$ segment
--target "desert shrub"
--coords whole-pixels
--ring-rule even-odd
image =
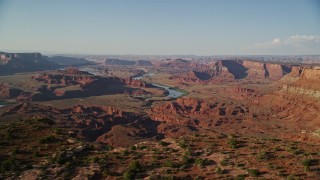
[[[206,178],[202,176],[197,176],[196,175],[195,180],[204,180]]]
[[[62,134],[63,130],[60,128],[55,128],[54,131],[56,134]]]
[[[251,176],[256,177],[260,175],[260,172],[256,169],[249,169],[248,171]]]
[[[14,135],[12,131],[8,130],[5,134],[5,138],[6,140],[10,140],[14,138]]]
[[[198,158],[196,159],[195,160],[195,164],[199,165],[197,166],[203,167],[207,165],[208,165],[209,162],[207,161],[209,160]]]
[[[40,153],[38,151],[34,151],[33,153],[33,157],[40,157]]]
[[[186,156],[191,156],[192,152],[190,147],[187,147],[185,153]]]
[[[228,144],[229,144],[231,148],[235,149],[238,148],[238,143],[236,139],[234,138],[230,138],[228,142]]]
[[[244,167],[246,165],[242,163],[238,163],[237,165],[236,163],[236,167]]]
[[[122,151],[122,155],[125,156],[129,155],[131,153],[127,150],[123,150],[125,151]]]
[[[11,154],[12,155],[17,155],[15,154],[19,153],[19,148],[16,146],[12,149]]]
[[[56,139],[53,135],[49,135],[47,136],[46,136],[40,139],[39,142],[40,143],[44,144],[45,143],[51,143],[56,141]]]
[[[183,156],[182,158],[182,162],[183,164],[187,164],[192,163],[193,159],[188,156]]]
[[[291,145],[287,147],[286,146],[286,151],[294,154],[295,155],[301,154],[302,153],[296,146],[292,145]]]
[[[136,146],[132,146],[129,148],[133,151],[134,151],[138,148]]]
[[[143,170],[142,166],[141,165],[138,161],[132,161],[129,165],[128,170],[124,172],[123,177],[124,179],[128,179],[129,180],[134,179],[134,177],[138,172],[142,172]]]
[[[215,169],[215,173],[220,174],[224,173],[223,172],[223,171],[219,166]]]
[[[173,168],[174,167],[174,163],[170,160],[166,160],[163,165],[164,167],[168,167]]]
[[[126,171],[123,175],[123,179],[126,180],[130,180],[134,179],[134,175],[133,172],[129,171]]]
[[[303,165],[306,166],[311,166],[316,164],[317,160],[315,159],[304,159],[302,162]]]
[[[310,166],[312,166],[318,164],[318,160],[314,159],[311,159],[307,158],[309,159],[304,159],[302,162],[303,167],[304,165],[304,170],[308,172],[309,170],[310,172]]]
[[[236,176],[235,180],[246,180],[244,179],[248,176],[245,174],[240,174]]]
[[[310,166],[304,166],[304,171],[309,172],[310,170]]]
[[[269,156],[267,152],[265,151],[261,152],[258,154],[258,159],[263,160],[265,160],[269,159]]]
[[[57,154],[52,160],[53,163],[64,164],[69,161],[70,161],[72,157],[68,157],[66,153],[67,152],[61,152]],[[88,158],[85,160],[87,163],[91,162],[91,160],[92,159]]]
[[[160,160],[162,157],[159,155],[153,154],[152,156],[153,160]]]
[[[38,121],[36,122],[44,124],[51,125],[55,124],[55,122],[54,121],[47,118],[40,118],[36,120]]]
[[[182,148],[186,148],[187,147],[187,143],[186,143],[185,139],[180,139],[178,145]]]
[[[129,166],[129,170],[135,172],[139,172],[143,171],[143,169],[141,165],[138,161],[132,161]]]
[[[140,146],[139,149],[142,150],[146,149],[148,147],[146,146]]]
[[[168,146],[170,144],[163,141],[161,141],[158,143],[162,146]]]
[[[13,157],[14,158],[7,159],[1,162],[0,167],[0,173],[3,173],[9,171],[15,171],[19,170],[20,167],[18,166],[20,165],[19,161],[18,161]]]
[[[105,145],[104,147],[103,145],[103,149],[107,151],[110,151],[114,149],[113,147],[109,145]]]
[[[294,175],[291,175],[287,176],[286,180],[295,180],[295,179]]]
[[[102,173],[103,177],[107,177],[110,173],[107,169],[104,169]]]
[[[223,159],[220,163],[223,167],[224,166],[228,165],[228,163],[227,159]]]

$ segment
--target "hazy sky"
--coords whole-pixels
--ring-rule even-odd
[[[0,50],[11,51],[29,51],[63,53],[104,54],[114,54],[179,55],[183,54],[206,55],[277,54],[320,54],[320,1],[316,0],[112,0],[0,0]]]

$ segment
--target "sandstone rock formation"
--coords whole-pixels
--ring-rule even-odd
[[[171,124],[175,124],[191,126],[198,127],[205,127],[218,126],[223,121],[219,121],[224,117],[227,117],[233,120],[235,116],[240,120],[245,117],[251,117],[252,115],[247,107],[230,104],[222,103],[209,103],[204,101],[191,98],[181,98],[175,101],[163,103],[151,108],[149,114],[152,119],[157,121],[164,122]]]
[[[15,88],[10,85],[6,83],[3,83],[3,81],[0,85],[0,99],[6,99],[15,98],[19,96],[23,91],[17,88]]]
[[[210,64],[210,68],[203,67],[195,71],[188,61],[177,63],[177,67],[191,68],[192,70],[186,72],[182,72],[178,74],[174,74],[170,79],[173,79],[185,83],[192,83],[196,82],[201,83],[216,83],[229,82],[234,81],[239,79],[258,80],[268,79],[273,81],[281,79],[285,75],[291,72],[291,66],[285,65],[268,63],[251,61],[231,60],[220,60]],[[168,63],[164,64],[160,64],[159,66],[167,67],[171,67],[172,63]]]

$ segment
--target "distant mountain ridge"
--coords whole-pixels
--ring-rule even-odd
[[[39,53],[1,53],[0,56],[0,75],[13,74],[13,73],[28,72],[44,70],[56,69],[60,67],[60,65],[50,61]]]
[[[83,58],[68,57],[60,56],[54,56],[47,59],[49,60],[60,65],[67,66],[78,66],[87,65],[91,65],[96,64]]]
[[[142,60],[134,61],[130,60],[114,59],[106,59],[105,62],[106,65],[121,65],[134,66],[132,65],[141,66],[152,66],[152,63],[151,62],[146,60]]]
[[[0,75],[8,75],[16,73],[28,72],[48,70],[52,70],[61,68],[65,67],[76,66],[91,65],[95,63],[93,63],[87,60],[80,58],[75,58],[59,56],[50,57],[44,56],[40,53],[12,53],[0,52]]]

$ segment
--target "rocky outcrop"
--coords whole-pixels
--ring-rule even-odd
[[[121,80],[123,84],[128,86],[133,87],[140,88],[138,87],[142,88],[141,87],[143,88],[148,86],[145,82],[140,80],[136,80],[132,78],[126,78],[128,79],[123,79]]]
[[[10,89],[9,85],[5,83],[1,83],[0,86],[0,98],[3,99],[10,98]]]
[[[95,76],[91,76],[93,75],[89,73],[84,71],[79,71],[78,69],[74,68],[67,68],[69,69],[61,70],[56,71],[58,72],[44,73],[36,77],[31,77],[34,79],[39,82],[42,82],[48,84],[56,84],[64,86],[74,85],[78,84],[82,84],[82,85],[90,83],[98,79],[99,78]]]
[[[81,130],[78,135],[80,137],[84,137],[89,139],[94,140],[100,135],[106,131],[110,130],[113,125],[119,124],[123,124],[135,121],[138,116],[131,113],[127,113],[112,107],[102,106],[87,106],[79,105],[72,107],[63,109],[55,108],[48,106],[37,105],[28,103],[23,103],[10,107],[6,107],[4,111],[0,115],[0,117],[17,114],[35,115],[42,117],[54,117],[60,125],[64,125],[69,127],[80,128]]]
[[[22,103],[17,105],[5,107],[0,110],[0,119],[10,116],[11,117],[19,115],[24,119],[27,119],[31,117],[39,117],[43,118],[46,117],[52,119],[57,126],[68,127],[72,132],[71,134],[79,138],[83,138],[89,141],[95,141],[101,143],[108,144],[117,147],[122,147],[131,145],[144,140],[147,138],[153,138],[159,135],[156,130],[157,123],[144,116],[129,112],[125,112],[116,108],[107,106],[91,106],[77,105],[73,107],[65,108],[55,108],[50,106],[46,106],[28,103]]]
[[[281,79],[284,75],[290,72],[291,72],[291,66],[287,66],[285,65],[268,63],[252,61],[232,60],[223,60],[215,63],[213,67],[213,75],[221,75],[226,74],[229,79],[233,77],[227,74],[232,74],[235,79],[245,79],[243,78],[250,79],[266,79],[277,80]]]
[[[42,74],[37,77],[33,77],[36,81],[43,82],[49,84],[57,84],[63,86],[75,85],[80,84],[82,88],[87,88],[90,86],[94,87],[99,88],[98,86],[102,87],[107,86],[112,84],[115,85],[124,85],[132,87],[146,87],[147,85],[145,82],[131,78],[123,79],[124,78],[112,77],[103,77],[95,76],[87,72],[83,71],[79,71],[78,69],[74,68],[67,68],[69,69],[61,70],[56,71],[58,72],[46,73]]]
[[[243,99],[251,101],[255,100],[253,99],[261,96],[261,95],[257,90],[250,88],[242,87],[239,85],[237,86],[231,87],[226,89],[226,92],[230,94],[230,98],[231,97],[235,99]]]
[[[283,85],[283,86],[280,92],[286,93],[288,94],[303,95],[315,98],[320,100],[320,90],[307,89],[302,87],[297,87],[293,86]]]
[[[228,68],[225,65],[224,67],[223,61],[219,61],[215,63],[212,69],[211,75],[212,77],[216,77],[230,79],[234,79],[234,75],[233,74],[229,72]]]
[[[302,69],[301,76],[299,76],[303,79],[308,80],[314,80],[320,82],[320,67],[318,66],[317,66],[310,68],[306,68]]]
[[[237,106],[233,104],[219,103],[209,103],[204,101],[191,98],[181,98],[172,102],[168,102],[152,107],[149,113],[150,117],[154,120],[171,124],[175,124],[191,126],[197,127],[200,126],[202,127],[219,126],[222,121],[223,117],[227,117],[234,120],[236,116],[240,120],[241,118],[253,116],[251,115],[248,108],[243,106]]]
[[[48,84],[56,84],[64,86],[74,85],[79,84],[87,84],[92,82],[98,78],[91,76],[76,76],[68,74],[57,74],[45,73],[38,76],[39,77],[34,77],[35,80],[41,82]]]
[[[289,77],[294,77],[296,81],[293,82],[289,84],[284,84],[281,89],[280,92],[289,95],[304,97],[308,97],[318,99],[320,100],[320,68],[317,66],[313,67],[297,67],[293,68],[293,71],[289,74]]]
[[[205,68],[198,70],[191,70],[187,72],[182,72],[171,76],[170,79],[176,80],[183,83],[195,83],[193,82],[202,83],[218,83],[229,82],[241,79],[256,80],[267,79],[275,81],[281,79],[285,75],[291,72],[291,66],[285,65],[268,63],[251,61],[233,60],[219,60],[221,61],[216,61],[211,64],[209,69]],[[188,68],[194,69],[193,68],[190,63],[182,61],[184,62],[177,63],[177,67]],[[171,63],[167,63],[161,66],[165,67],[171,67]]]
[[[174,80],[184,83],[198,82],[202,82],[211,78],[209,74],[204,72],[191,71],[189,72],[183,73],[178,75],[174,75],[168,78],[171,80]]]
[[[31,97],[35,101],[40,101],[71,98],[95,96],[111,94],[124,94],[137,96],[141,96],[150,95],[150,93],[140,88],[150,87],[151,86],[143,81],[130,78],[108,77],[104,77],[96,76],[86,72],[77,70],[76,68],[69,68],[64,70],[59,70],[54,72],[39,74],[41,75],[32,78],[39,82],[45,83],[45,85],[39,86],[36,93]],[[66,87],[73,86],[70,88]]]
[[[12,87],[8,84],[6,83],[1,83],[0,86],[0,99],[6,99],[15,98],[19,96],[23,91],[19,89]]]
[[[285,66],[286,65],[268,63],[249,61],[242,61],[242,65],[248,69],[247,72],[248,76],[246,77],[249,79],[266,79],[277,80],[281,79],[284,75],[290,72],[291,72],[291,67]]]
[[[113,126],[109,132],[105,133],[97,138],[96,141],[101,143],[108,144],[114,147],[127,147],[135,144],[142,141],[144,139],[151,137],[150,135],[154,133],[147,132],[149,131],[144,127],[140,125],[136,124],[134,125],[117,125]]]
[[[176,68],[189,67],[191,63],[192,62],[182,59],[167,59],[167,60],[156,62],[153,64],[157,67],[171,67]]]
[[[303,68],[302,66],[292,66],[291,72],[288,74],[286,75],[289,77],[296,78],[300,77],[302,72]]]

